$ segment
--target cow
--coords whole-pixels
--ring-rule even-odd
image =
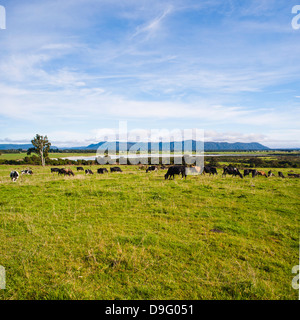
[[[122,172],[122,170],[118,167],[112,167],[111,169],[110,167],[110,172]]]
[[[13,182],[16,182],[19,177],[19,175],[18,171],[13,170],[13,171],[10,172],[10,177]]]
[[[271,169],[268,173],[268,177],[276,176],[271,172]]]
[[[150,166],[146,169],[146,173],[148,173],[150,171],[157,171],[158,170],[157,166]]]
[[[97,168],[97,173],[100,174],[104,174],[105,172],[108,173],[108,170],[105,168],[99,168],[98,170]]]
[[[300,174],[289,174],[287,175],[291,178],[300,178]]]
[[[267,178],[268,177],[267,174],[263,171],[257,171],[257,175],[265,176]]]
[[[140,171],[141,170],[147,169],[147,165],[143,164],[139,164],[138,166]]]
[[[55,172],[59,172],[60,169],[58,168],[51,168],[51,173]]]
[[[182,174],[182,180],[184,176],[186,180],[186,167],[184,166],[173,166],[169,167],[167,172],[164,177],[165,177],[165,180],[170,179],[172,176],[174,180],[175,178],[175,174]]]
[[[213,175],[217,174],[215,175],[219,174],[217,173],[217,169],[214,167],[208,166],[204,166],[203,173],[205,176],[205,173],[209,173],[209,175],[213,174]]]
[[[77,171],[84,171],[83,167],[77,167]]]
[[[32,170],[28,169],[24,170],[22,170],[21,173],[21,175],[25,174],[32,175],[33,174]]]
[[[186,175],[198,175],[202,173],[201,168],[202,167],[197,166],[193,166],[191,167],[186,167],[186,171],[185,169]]]
[[[63,168],[64,169],[59,169],[58,174],[61,175],[59,174],[69,175],[70,177],[70,175],[74,176],[74,172],[73,174],[72,170]]]
[[[255,169],[244,169],[244,177],[249,175],[252,174],[253,179],[257,174],[257,170]]]
[[[85,172],[85,174],[93,174],[92,170],[88,169],[86,169]]]
[[[164,170],[168,168],[163,165],[159,168],[163,170]]]
[[[226,174],[227,174],[234,176],[238,176],[237,175],[241,178],[243,178],[243,175],[239,172],[238,168],[229,166],[225,166],[223,169],[223,171],[222,178],[225,175],[226,178]]]
[[[278,175],[280,178],[285,178],[285,177],[282,172],[281,173],[279,170]]]

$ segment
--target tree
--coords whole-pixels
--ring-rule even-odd
[[[28,148],[27,155],[30,155],[32,152],[38,154],[41,160],[42,166],[45,166],[45,160],[47,156],[48,158],[48,153],[50,149],[51,144],[48,139],[47,136],[42,136],[38,134],[37,133],[35,137],[31,142],[34,147],[29,149]]]

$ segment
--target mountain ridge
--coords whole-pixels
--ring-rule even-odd
[[[108,150],[126,151],[130,150],[134,152],[139,150],[142,151],[147,151],[150,147],[150,143],[146,142],[121,142],[117,141],[113,142],[105,142],[103,141],[95,144],[91,144],[87,146],[75,147],[67,147],[59,148],[52,145],[51,149],[68,150],[96,150],[99,148],[103,150],[110,149]],[[269,150],[271,149],[257,142],[252,142],[248,143],[238,142],[231,143],[227,142],[211,142],[207,141],[209,142],[204,142],[204,151],[256,151]],[[155,142],[151,144],[151,151],[180,151],[184,150],[187,151],[191,151],[198,150],[199,151],[203,149],[203,142],[192,140],[188,140],[184,141],[160,142]],[[17,150],[19,149],[26,150],[32,147],[32,144],[0,144],[0,150]]]

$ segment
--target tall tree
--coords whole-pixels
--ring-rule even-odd
[[[42,136],[38,134],[37,133],[35,137],[32,141],[31,139],[31,142],[34,147],[29,149],[28,148],[27,155],[30,155],[32,152],[38,154],[41,160],[42,166],[45,166],[45,160],[47,156],[48,158],[48,153],[50,149],[51,144],[49,141],[47,136]]]

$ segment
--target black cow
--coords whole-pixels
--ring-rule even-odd
[[[148,173],[150,171],[157,171],[158,170],[156,166],[150,166],[146,169],[146,173]]]
[[[244,177],[248,175],[252,174],[253,179],[257,174],[257,170],[255,169],[244,169]]]
[[[97,168],[97,173],[100,174],[104,174],[105,172],[108,173],[108,170],[105,168],[99,168],[98,170]]]
[[[159,168],[163,170],[164,170],[168,168],[163,165]]]
[[[217,169],[214,167],[208,166],[204,166],[203,173],[203,174],[208,173],[209,175],[213,174],[213,175],[217,174],[215,175],[219,174],[217,173]]]
[[[59,172],[60,169],[58,168],[51,168],[51,173],[55,172]]]
[[[61,175],[59,174],[69,175],[70,177],[70,175],[74,176],[74,172],[73,174],[72,170],[63,168],[64,169],[59,169],[58,174]]]
[[[21,172],[22,176],[24,174],[32,175],[33,173],[33,171],[29,169],[25,169],[27,170],[22,170]]]
[[[175,174],[181,174],[182,176],[182,180],[184,176],[186,180],[186,170],[185,166],[170,166],[166,174],[165,175],[165,179],[170,179],[171,177],[175,178]]]
[[[288,174],[289,177],[296,178],[300,178],[300,174]]]
[[[122,172],[122,170],[118,167],[112,167],[111,169],[110,167],[110,172]]]
[[[282,178],[286,178],[285,177],[282,172],[278,172],[278,176]]]
[[[85,172],[85,174],[93,174],[92,170],[88,169],[86,169]]]
[[[16,182],[19,177],[19,175],[18,171],[13,170],[12,172],[11,170],[10,177],[13,182]]]
[[[77,167],[77,171],[84,171],[83,167]]]
[[[223,172],[222,176],[224,176],[225,174],[225,178],[227,173],[228,174],[233,176],[237,176],[237,175],[241,177],[239,178],[243,178],[243,175],[239,172],[238,168],[229,166],[227,167],[226,165],[223,170]]]

